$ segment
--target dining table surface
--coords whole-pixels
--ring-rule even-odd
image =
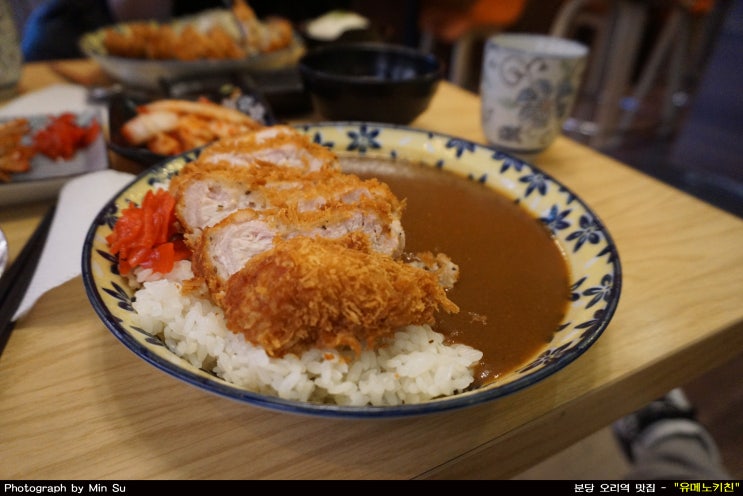
[[[614,239],[622,267],[621,297],[613,318],[601,336],[585,353],[556,373],[524,389],[486,403],[434,414],[397,418],[332,418],[275,411],[216,396],[159,371],[126,348],[106,327],[90,304],[80,276],[46,292],[17,324],[0,358],[0,478],[8,480],[395,479],[509,479],[671,390],[692,380],[743,353],[743,220],[563,135],[543,152],[521,157],[571,189],[599,215]],[[409,125],[486,145],[480,122],[479,96],[442,80],[428,109]],[[58,84],[105,85],[111,82],[90,59],[26,63],[17,93],[23,95]],[[8,238],[11,259],[15,258],[54,199],[0,207],[0,226]],[[111,154],[108,167],[133,172],[144,169]],[[316,120],[315,114],[288,118],[289,123]]]

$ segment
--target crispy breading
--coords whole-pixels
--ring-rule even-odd
[[[257,255],[228,280],[223,304],[227,325],[232,331],[243,333],[249,341],[260,344],[270,356],[282,356],[288,353],[299,353],[310,348],[349,348],[359,354],[363,345],[373,348],[381,344],[398,329],[407,325],[434,324],[436,311],[458,312],[458,308],[446,295],[435,275],[373,251],[363,235],[352,235],[337,240],[298,237],[281,242],[273,249]]]
[[[313,142],[305,135],[288,125],[274,125],[226,139],[222,139],[212,144],[203,151],[197,160],[187,165],[188,169],[209,167],[209,164],[236,166],[244,165],[252,168],[257,164],[267,164],[273,167],[289,167],[303,169],[306,173],[326,169],[340,172],[340,165],[337,155],[324,146]]]
[[[133,22],[126,25],[127,30],[112,28],[104,28],[102,40],[107,52],[111,55],[129,58],[147,58],[148,54],[148,44],[151,38],[150,34],[156,27],[147,22]]]
[[[257,164],[253,167],[231,166],[222,163],[200,168],[188,168],[172,178],[169,189],[176,199],[176,215],[186,234],[190,235],[204,228],[215,224],[236,210],[247,208],[258,210],[293,207],[301,211],[332,209],[343,204],[356,204],[368,208],[363,202],[373,202],[381,215],[400,219],[405,201],[398,200],[387,185],[374,178],[363,180],[358,176],[325,169],[313,172],[306,172],[300,169]]]
[[[0,182],[11,182],[12,174],[26,172],[31,169],[30,161],[35,153],[33,147],[22,144],[23,137],[30,132],[30,125],[27,119],[23,118],[14,118],[0,124]]]
[[[184,61],[205,60],[229,60],[242,59],[249,55],[271,52],[285,48],[290,45],[293,39],[293,27],[288,20],[281,18],[257,19],[253,12],[244,0],[233,1],[232,13],[237,17],[232,17],[226,9],[212,9],[189,20],[183,19],[175,19],[168,23],[160,23],[152,21],[136,21],[102,29],[102,42],[108,54],[121,57],[160,60],[180,60]],[[241,29],[228,30],[225,24],[236,19],[240,20]],[[245,33],[244,39],[239,33]]]
[[[185,241],[193,250],[192,266],[194,274],[204,279],[211,290],[214,302],[219,305],[223,296],[226,282],[250,260],[259,254],[272,249],[293,237],[322,237],[332,239],[340,239],[350,234],[364,235],[372,250],[391,258],[398,258],[404,246],[404,234],[398,220],[388,209],[368,200],[362,200],[354,204],[337,205],[331,209],[300,211],[296,205],[260,210],[245,208],[235,211],[215,224],[206,228],[196,237],[185,237]]]
[[[458,308],[445,294],[458,277],[458,267],[443,254],[424,253],[403,259],[405,236],[401,220],[406,201],[397,198],[386,183],[342,172],[337,155],[289,126],[277,125],[219,141],[206,147],[197,159],[189,163],[171,180],[170,191],[176,199],[176,214],[193,257],[194,286],[205,285],[212,301],[225,311],[228,327],[276,357],[310,348],[347,348],[359,354],[363,347],[376,348],[401,327],[434,323],[437,311],[458,312]]]

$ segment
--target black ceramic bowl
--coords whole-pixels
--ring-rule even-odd
[[[215,75],[214,79],[204,76],[193,78],[162,79],[160,83],[163,89],[162,95],[145,97],[124,92],[111,95],[108,99],[109,134],[108,147],[119,155],[147,167],[154,165],[171,157],[152,152],[146,146],[134,146],[128,143],[120,131],[126,122],[137,115],[137,107],[157,99],[168,98],[195,100],[204,97],[214,102],[237,109],[264,125],[275,125],[277,121],[272,109],[262,93],[253,87],[251,82],[245,80],[239,75]]]
[[[352,43],[331,45],[311,50],[299,60],[299,68],[303,83],[310,95],[315,108],[324,118],[332,120],[357,120],[403,124],[408,124],[421,114],[428,106],[442,75],[442,64],[436,56],[400,45],[383,43]]]

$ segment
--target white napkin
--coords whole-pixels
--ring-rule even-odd
[[[109,200],[135,177],[135,175],[108,169],[86,174],[67,182],[60,191],[55,214],[45,246],[27,292],[13,318],[16,320],[24,316],[44,293],[80,275],[82,264],[82,249],[85,237],[95,217]]]
[[[15,116],[25,116],[35,114],[61,113],[67,111],[77,112],[86,108],[99,108],[105,111],[105,106],[98,104],[92,104],[87,101],[87,89],[83,86],[71,84],[55,84],[40,90],[34,91],[20,96],[3,105],[0,109],[0,116],[6,117]]]

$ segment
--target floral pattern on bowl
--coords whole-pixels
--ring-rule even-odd
[[[364,156],[398,160],[417,161],[483,184],[512,200],[548,228],[565,254],[571,274],[571,301],[564,319],[556,331],[552,340],[534,359],[485,387],[448,397],[417,404],[385,407],[354,407],[291,401],[252,392],[232,385],[211,373],[193,366],[170,352],[161,340],[133,324],[132,291],[116,270],[116,258],[109,253],[105,239],[121,211],[131,202],[140,202],[147,190],[166,181],[197,156],[198,150],[173,158],[142,173],[103,208],[91,226],[84,245],[82,270],[85,287],[92,306],[110,331],[128,348],[143,359],[163,371],[187,383],[224,397],[273,410],[310,415],[350,418],[402,417],[446,411],[491,401],[528,387],[554,374],[583,354],[606,330],[618,305],[622,279],[621,266],[616,247],[606,227],[590,207],[566,187],[534,166],[495,149],[451,136],[402,126],[353,122],[303,124],[297,127],[314,141],[331,149],[341,156]]]

